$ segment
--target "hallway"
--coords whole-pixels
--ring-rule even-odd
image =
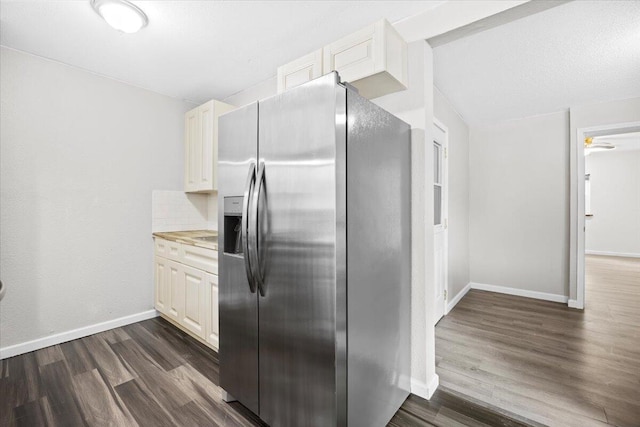
[[[436,355],[437,371],[442,385],[480,401],[544,424],[555,426],[640,426],[640,313],[640,259],[587,256],[586,308],[584,312],[572,309],[563,304],[476,290],[471,290],[447,317],[442,319],[436,328]]]

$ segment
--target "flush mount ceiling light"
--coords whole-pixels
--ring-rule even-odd
[[[584,152],[585,156],[595,152],[612,150],[616,148],[612,143],[606,142],[602,142],[598,141],[594,142],[593,137],[586,137],[584,144]]]
[[[90,0],[91,6],[109,25],[118,30],[127,33],[135,33],[148,24],[148,19],[145,13],[139,8],[127,0]]]

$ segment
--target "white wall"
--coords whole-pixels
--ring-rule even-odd
[[[569,178],[575,173],[577,154],[575,149],[578,129],[640,121],[640,98],[630,99],[572,107],[570,113],[562,112],[498,123],[482,127],[473,127],[470,131],[470,273],[471,283],[493,285],[556,301],[577,300],[576,274],[577,256],[575,251],[570,251],[570,242],[575,240],[577,235],[576,224],[571,222],[577,208],[577,190]]]
[[[469,139],[469,127],[442,93],[436,88],[434,92],[434,116],[448,128],[448,216],[448,286],[448,301],[452,301],[470,283],[469,246]]]
[[[0,270],[7,292],[0,305],[0,346],[4,348],[32,340],[153,309],[153,280],[151,226],[151,196],[154,189],[182,190],[183,174],[179,159],[183,158],[183,115],[192,105],[54,62],[2,47],[0,60],[1,125],[0,142],[1,181]]]
[[[614,152],[598,152],[585,157],[585,173],[590,174],[591,190],[591,211],[593,218],[586,221],[586,242],[585,246],[587,253],[630,255],[640,256],[640,150]]]
[[[504,122],[481,128],[471,128],[470,135],[470,274],[472,282],[537,292],[564,297],[568,295],[568,271],[569,231],[568,220],[569,198],[569,148],[568,144],[569,118],[568,111]]]

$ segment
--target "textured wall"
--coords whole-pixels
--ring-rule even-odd
[[[1,52],[0,90],[1,94],[0,199],[1,203],[0,246],[0,269],[8,293],[0,304],[0,346],[4,347],[145,311],[153,308],[153,280],[151,226],[151,194],[154,189],[182,189],[182,165],[183,115],[191,106],[181,101],[117,82],[71,67],[2,47]]]

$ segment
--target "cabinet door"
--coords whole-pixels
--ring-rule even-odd
[[[200,119],[200,106],[190,111],[185,114],[185,192],[198,191],[201,176],[202,142]]]
[[[184,311],[184,300],[183,293],[184,283],[182,275],[182,265],[176,262],[170,260],[166,260],[166,292],[169,296],[166,298],[167,308],[164,314],[179,322],[183,311]]]
[[[215,190],[214,183],[214,148],[217,152],[217,145],[214,147],[214,132],[216,132],[215,119],[215,101],[212,100],[204,104],[199,107],[199,122],[201,139],[200,152],[198,156],[200,173],[197,179],[197,190],[202,191],[206,191]]]
[[[183,326],[201,338],[205,340],[206,322],[206,308],[207,304],[206,293],[206,273],[197,269],[183,265],[182,268],[183,293],[184,309],[179,322]]]
[[[218,131],[218,116],[234,109],[234,106],[214,100],[211,100],[185,114],[185,192],[211,192],[217,190],[217,161]]]
[[[169,294],[168,285],[168,269],[167,264],[168,260],[164,258],[156,256],[154,262],[154,271],[155,293],[155,307],[159,312],[166,313],[168,309],[168,298]]]
[[[323,50],[319,49],[311,53],[289,63],[278,68],[277,75],[278,93],[307,82],[323,75]]]
[[[352,82],[375,73],[384,53],[382,49],[383,45],[379,41],[381,35],[380,22],[366,27],[325,47],[324,52],[324,72],[325,74],[335,70],[339,72],[340,76],[343,81]]]
[[[207,323],[206,340],[217,350],[219,347],[219,329],[218,306],[218,275],[206,274],[207,302],[206,312],[207,318]]]
[[[395,29],[385,20],[381,20],[335,42],[324,48],[323,70],[325,74],[334,71],[338,71],[342,81],[348,82],[358,89],[360,94],[369,99],[402,90],[407,89],[407,48],[406,43]]]

